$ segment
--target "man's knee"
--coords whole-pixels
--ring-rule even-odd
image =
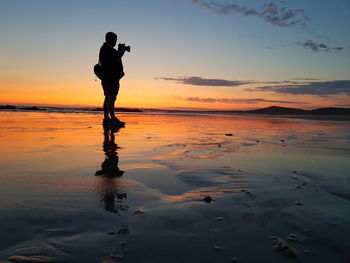
[[[116,100],[116,96],[107,96],[106,95],[105,100],[108,105],[110,105],[114,104],[114,103]]]
[[[116,94],[112,94],[114,95],[111,95],[110,99],[112,100],[110,101],[114,101],[112,102],[116,101],[117,94],[116,96]]]

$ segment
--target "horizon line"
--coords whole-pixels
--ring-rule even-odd
[[[207,111],[225,112],[234,111],[245,111],[261,109],[272,107],[276,107],[294,109],[310,110],[310,109],[296,108],[291,107],[277,106],[272,104],[264,107],[253,108],[237,109],[222,109],[208,108],[186,107],[166,107],[168,108],[160,107],[114,107],[116,108],[131,109],[150,110],[154,110],[185,111],[196,111],[200,112]],[[21,107],[21,106],[28,107],[43,107],[72,108],[78,109],[95,108],[102,108],[102,106],[78,104],[55,104],[33,103],[1,103],[0,101],[0,106],[8,106],[6,105]],[[323,108],[350,108],[350,106],[340,106],[333,105],[329,106],[326,106],[310,108],[313,110]]]

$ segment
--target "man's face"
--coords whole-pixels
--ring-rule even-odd
[[[118,38],[114,38],[112,39],[110,44],[114,47],[116,45],[117,39]]]
[[[110,45],[114,47],[115,46],[117,41],[117,37],[113,38],[109,38],[106,42]]]

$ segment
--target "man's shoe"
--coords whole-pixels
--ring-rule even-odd
[[[116,126],[121,127],[125,126],[125,122],[121,121],[117,118],[112,120],[111,121],[112,125]]]

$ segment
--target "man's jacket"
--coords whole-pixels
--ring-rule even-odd
[[[100,49],[99,56],[99,61],[101,65],[103,73],[104,79],[119,79],[124,76],[123,66],[122,63],[122,59],[121,59],[124,53],[117,50],[107,43],[104,43]]]

